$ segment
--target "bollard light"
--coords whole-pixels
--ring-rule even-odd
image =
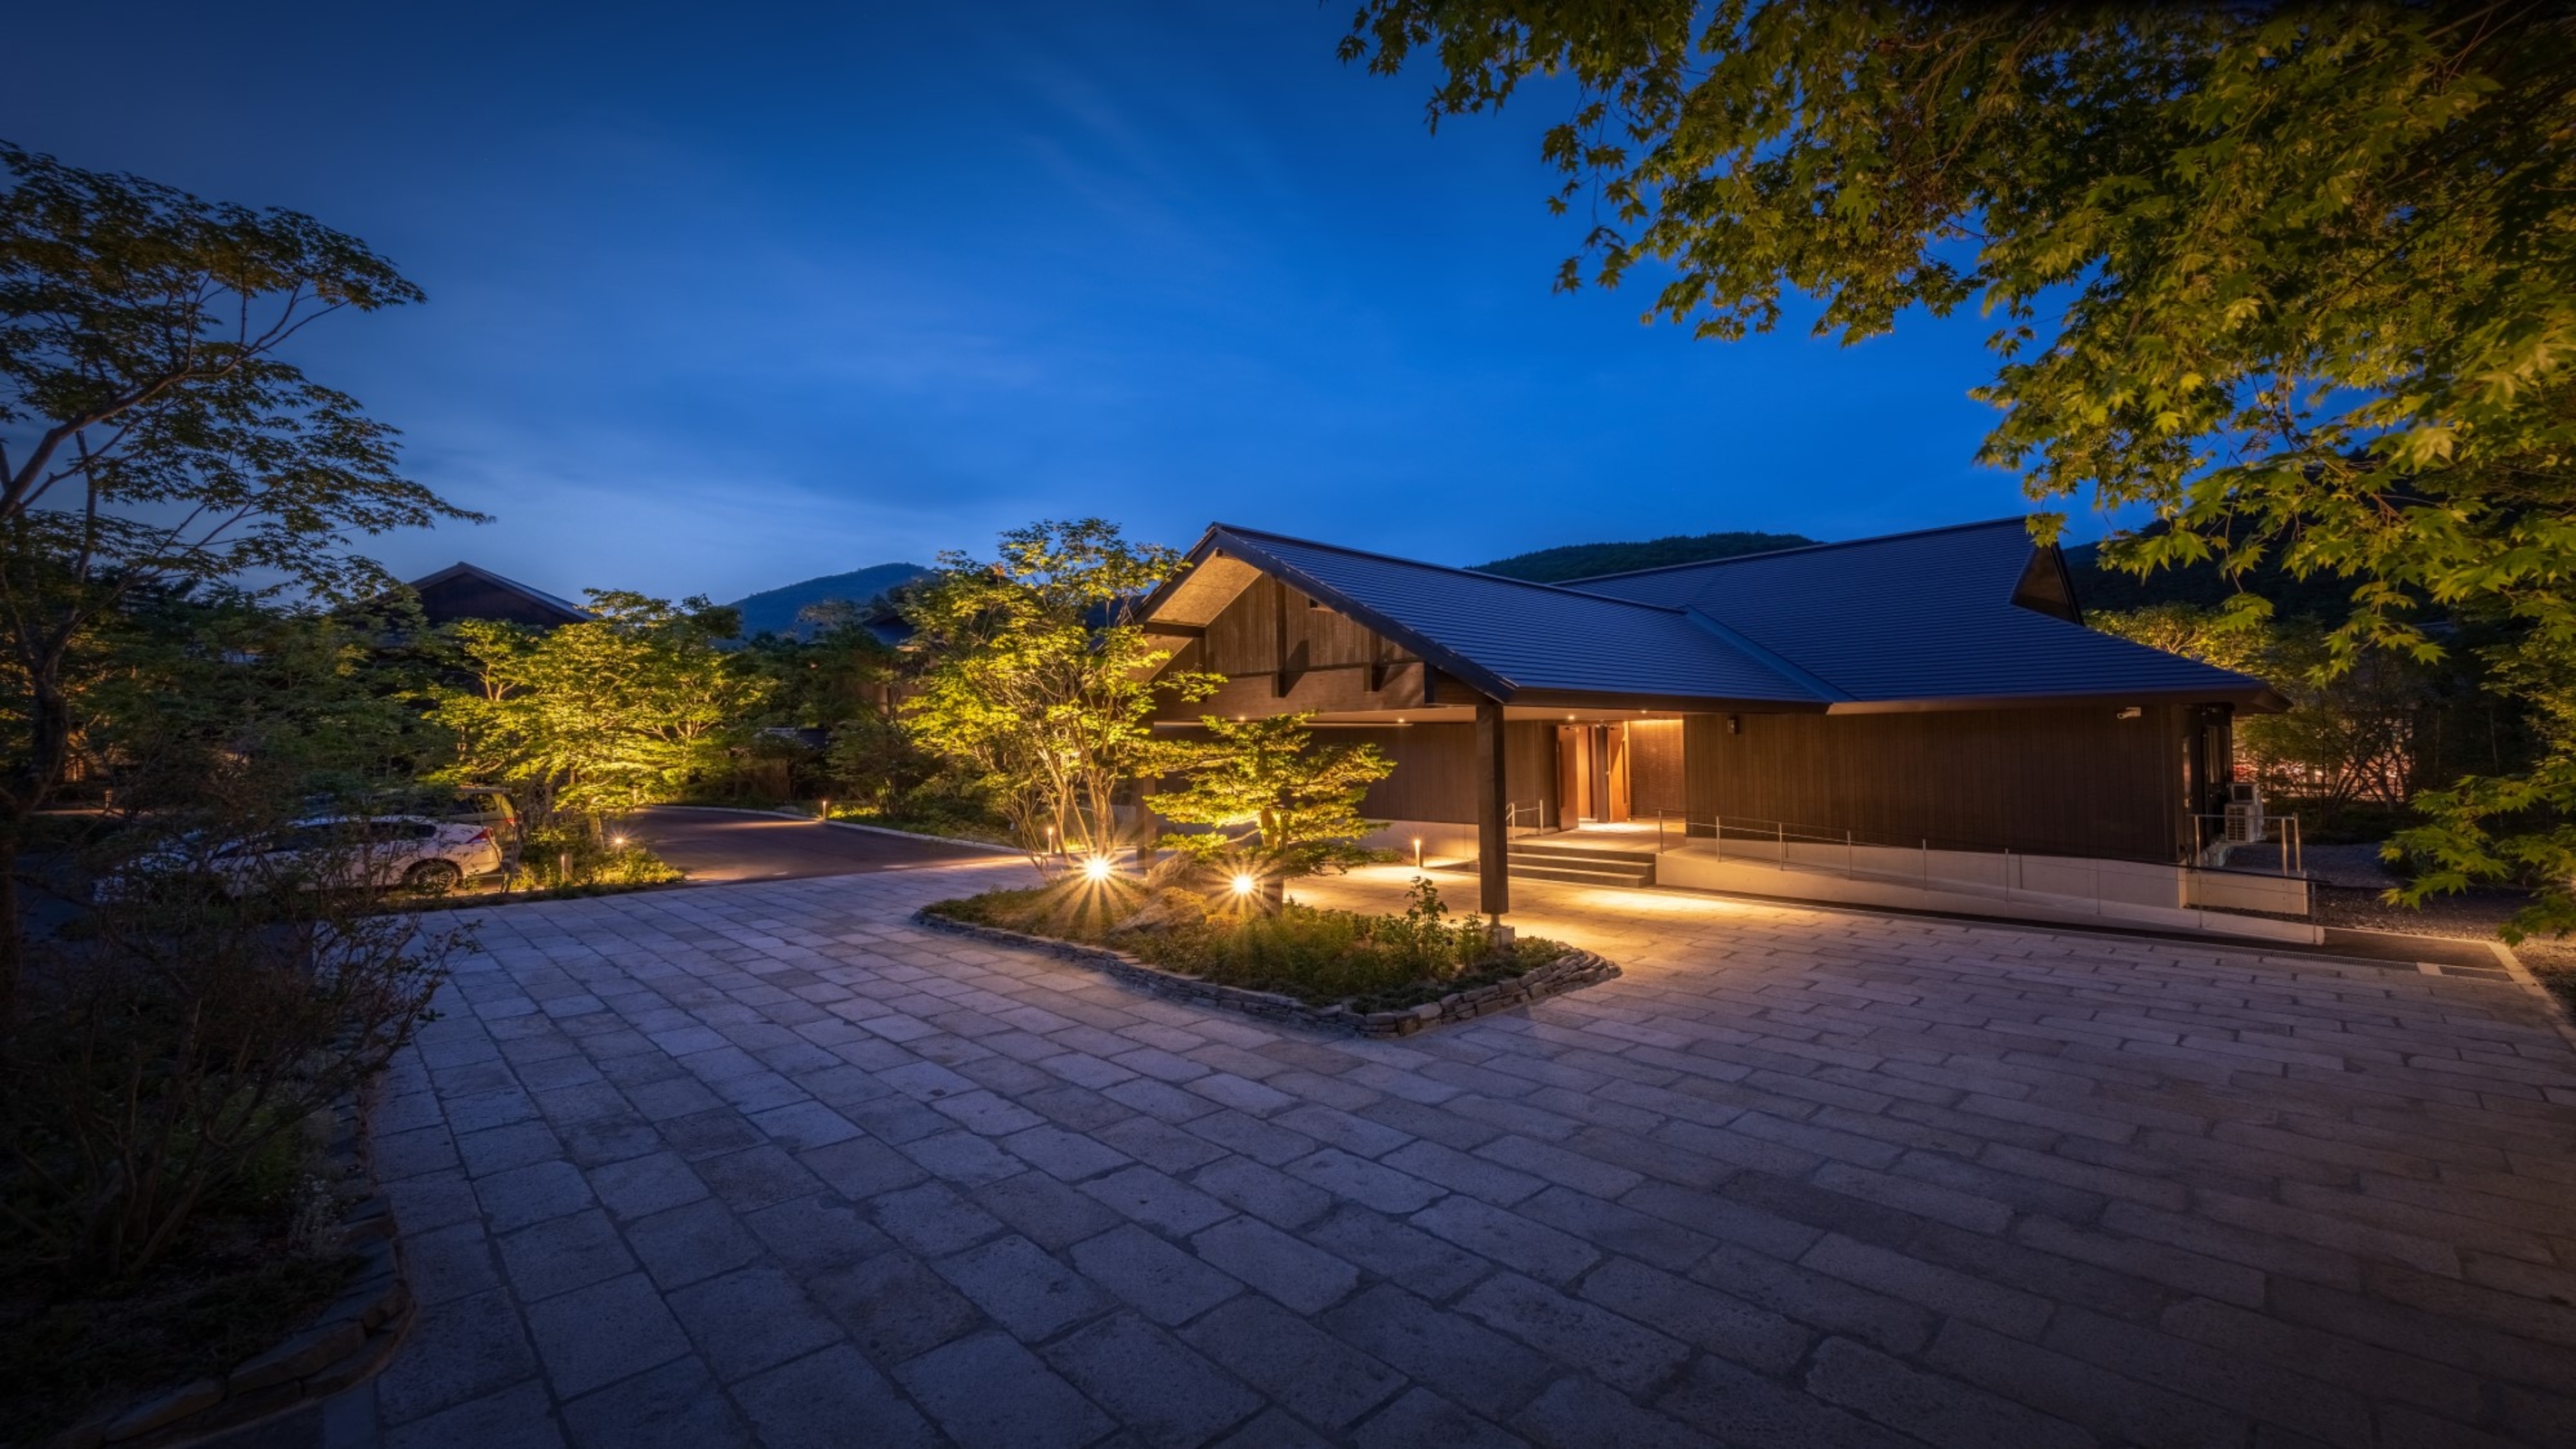
[[[1423,868],[1424,858],[1424,842],[1422,838],[1416,837],[1412,841],[1415,857],[1416,870]]]

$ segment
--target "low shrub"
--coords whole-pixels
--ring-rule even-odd
[[[1119,949],[1159,968],[1220,984],[1286,995],[1313,1005],[1345,1004],[1356,1010],[1394,1010],[1514,976],[1558,958],[1569,948],[1555,941],[1529,936],[1497,951],[1484,924],[1472,915],[1453,916],[1429,879],[1417,877],[1405,913],[1371,914],[1288,903],[1271,913],[1184,881],[1092,883],[1077,875],[1037,888],[995,891],[935,904],[929,910],[952,919]]]

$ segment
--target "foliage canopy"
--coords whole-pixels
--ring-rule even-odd
[[[1171,654],[1140,626],[1135,613],[1145,596],[1182,566],[1182,557],[1165,546],[1129,543],[1116,525],[1101,519],[1039,522],[1001,535],[997,557],[988,563],[958,552],[941,555],[941,572],[910,595],[905,610],[925,659],[904,723],[922,747],[974,773],[1026,847],[1040,850],[1052,839],[1064,850],[1106,853],[1124,840],[1116,814],[1120,786],[1146,772],[1156,754],[1149,721],[1159,692],[1193,700],[1213,691],[1222,680],[1186,670],[1155,674]]]
[[[2263,562],[2345,581],[2349,609],[2328,645],[2340,664],[2373,647],[2438,658],[2446,618],[2491,615],[2511,628],[2497,675],[2532,703],[2550,752],[2530,776],[2469,782],[2431,802],[2442,819],[2412,842],[2444,863],[2418,883],[2435,890],[2520,868],[2561,886],[2576,870],[2576,834],[2557,824],[2576,796],[2576,528],[2569,483],[2576,414],[2576,11],[2540,3],[2055,5],[1816,0],[1364,0],[1342,53],[1390,75],[1418,56],[1432,63],[1431,120],[1498,107],[1535,83],[1566,108],[1542,146],[1563,181],[1553,206],[1588,206],[1595,224],[1557,278],[1563,288],[1661,273],[1647,315],[1726,340],[1777,326],[1791,292],[1813,299],[1815,331],[1853,341],[1888,331],[1909,308],[1942,315],[1973,304],[1995,318],[1996,375],[1977,393],[2003,412],[1981,457],[2022,471],[2032,496],[2146,510],[2158,521],[2112,551],[2135,570],[2213,558],[2239,574]],[[2576,924],[2561,887],[2526,924]]]

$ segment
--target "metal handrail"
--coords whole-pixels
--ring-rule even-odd
[[[1686,811],[1657,810],[1657,853],[1668,851],[1667,826],[1677,818],[1688,828],[1706,824],[1718,860],[1727,860],[1730,840],[1745,843],[1738,859],[1767,855],[1778,870],[1831,875],[1830,867],[1792,858],[1791,845],[1842,845],[1845,879],[1858,879],[1857,850],[1915,851],[1919,859],[1913,882],[1926,891],[1932,889],[1931,837],[1902,843],[1891,837],[1872,839],[1848,829],[1834,831],[1805,827],[1792,830],[1787,822],[1743,817],[1693,817]],[[2001,897],[2009,902],[2018,894],[2065,897],[2067,892],[2031,890],[2026,869],[2032,853],[1989,843],[1972,844],[1944,839],[1944,851],[2001,856]],[[2194,863],[2069,855],[2050,857],[2062,871],[2067,863],[2081,861],[2089,870],[2094,914],[2104,914],[2103,866],[2106,862],[2157,865],[2196,873],[2214,869]],[[1984,894],[1998,889],[1983,882],[1944,876],[1941,887],[1963,894]],[[1874,880],[1902,880],[1899,872],[1875,869],[1868,873]]]
[[[2282,826],[2280,876],[2304,875],[2301,817],[2294,813],[2282,815],[2267,814],[2263,817],[2265,833],[2251,842],[2224,841],[2225,823],[2228,817],[2223,813],[2200,812],[2192,814],[2195,834],[2195,862],[2205,855],[2212,844],[2272,844],[2272,826]],[[2203,821],[2220,821],[2220,842],[2205,841],[2202,836]]]

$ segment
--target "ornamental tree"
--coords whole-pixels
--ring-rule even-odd
[[[596,834],[601,818],[674,797],[694,781],[724,768],[728,750],[747,735],[771,683],[717,645],[738,630],[736,615],[694,596],[677,604],[631,592],[586,590],[594,620],[541,631],[499,622],[466,620],[452,626],[475,675],[473,687],[441,689],[434,716],[459,737],[458,758],[444,774],[455,781],[494,780],[522,787],[540,815],[576,815]]]
[[[2533,712],[2546,752],[2527,774],[2460,781],[2406,842],[2436,862],[2415,893],[2523,871],[2555,883],[2522,925],[2576,926],[2576,834],[2560,823],[2576,805],[2576,379],[2576,11],[2538,3],[2060,5],[1808,0],[1363,0],[1342,54],[1388,75],[1418,57],[1431,63],[1430,121],[1500,107],[1530,84],[1562,114],[1541,145],[1562,180],[1551,206],[1586,209],[1593,223],[1557,285],[1658,278],[1646,316],[1729,341],[1778,325],[1789,292],[1810,300],[1816,332],[1854,341],[1891,330],[1913,308],[1939,316],[1973,304],[1994,319],[1995,375],[1975,393],[2003,412],[1981,458],[2022,471],[2031,496],[2153,515],[2109,555],[2133,571],[2212,560],[2239,578],[2263,562],[2348,584],[2347,609],[2328,645],[2341,667],[2373,648],[2434,660],[2455,617],[2501,632],[2493,674]]]
[[[1356,841],[1380,826],[1363,818],[1359,810],[1369,785],[1390,775],[1395,765],[1372,745],[1317,747],[1312,742],[1309,713],[1239,721],[1204,717],[1205,740],[1169,743],[1166,768],[1182,777],[1180,786],[1155,793],[1152,808],[1168,821],[1211,827],[1205,832],[1167,834],[1159,844],[1209,861],[1231,851],[1256,850],[1265,872],[1276,878],[1345,867],[1366,858]]]
[[[321,594],[373,591],[375,571],[341,551],[351,536],[471,516],[398,472],[394,430],[368,417],[356,399],[307,376],[288,354],[307,326],[339,312],[370,312],[421,300],[421,291],[358,240],[294,212],[211,202],[142,178],[81,170],[1,141],[0,145],[0,538],[0,944],[0,1019],[6,1019],[22,944],[16,858],[28,819],[55,794],[83,719],[67,667],[132,591],[259,573]]]
[[[1050,836],[1064,849],[1097,853],[1113,849],[1127,838],[1117,818],[1119,787],[1146,773],[1156,753],[1149,725],[1159,694],[1202,699],[1222,682],[1218,677],[1184,670],[1155,676],[1169,655],[1139,624],[1135,612],[1146,595],[1183,566],[1183,556],[1163,546],[1133,544],[1105,519],[1041,522],[1005,533],[991,562],[946,552],[933,579],[916,587],[904,607],[924,662],[903,720],[916,742],[976,777],[1028,849],[1043,850]]]

